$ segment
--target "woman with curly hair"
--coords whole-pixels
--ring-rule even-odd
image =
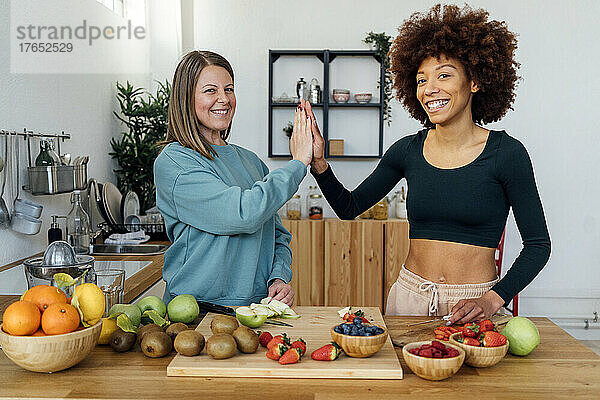
[[[505,132],[485,129],[482,125],[498,120],[506,114],[514,99],[518,64],[514,59],[516,39],[503,22],[489,21],[487,11],[437,5],[427,13],[415,13],[402,25],[390,51],[391,63],[398,98],[411,115],[424,124],[425,129],[397,141],[389,148],[376,168],[355,190],[349,191],[338,181],[324,157],[324,140],[313,122],[313,155],[311,171],[329,203],[341,219],[353,219],[387,194],[402,178],[406,178],[409,187],[407,205],[410,227],[410,251],[388,296],[386,313],[400,315],[452,315],[448,323],[462,323],[489,318],[531,282],[546,264],[550,253],[550,240],[530,158],[523,145]],[[511,206],[523,241],[523,249],[503,279],[498,279],[494,258]]]

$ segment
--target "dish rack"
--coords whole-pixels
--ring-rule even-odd
[[[150,240],[167,241],[168,239],[164,223],[150,223],[128,224],[117,224],[111,227],[107,222],[102,222],[97,226],[105,232],[107,232],[106,237],[113,233],[119,233],[121,234],[131,232],[135,232],[140,230],[144,230],[146,234],[150,236]]]

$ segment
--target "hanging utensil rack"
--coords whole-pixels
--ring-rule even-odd
[[[35,132],[26,128],[24,128],[22,132],[18,131],[5,130],[5,129],[0,130],[0,135],[15,135],[23,137],[24,140],[27,141],[28,159],[28,166],[31,167],[32,165],[31,152],[31,138],[55,138],[61,140],[57,140],[57,150],[58,154],[61,154],[61,142],[64,142],[66,140],[71,139],[71,134],[61,131],[61,133],[51,133]]]

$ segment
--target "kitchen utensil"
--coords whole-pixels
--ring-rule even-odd
[[[73,248],[70,244],[65,241],[55,241],[48,246],[44,253],[43,258],[44,265],[60,266],[61,265],[72,265],[76,263],[76,256],[75,252]]]
[[[342,334],[334,331],[333,326],[330,330],[331,337],[335,343],[336,343],[343,349],[345,354],[351,357],[360,358],[364,358],[372,356],[380,350],[386,342],[388,337],[388,331],[384,327],[384,332],[378,335],[370,336],[354,336]]]
[[[37,372],[56,372],[72,367],[84,359],[95,346],[102,330],[102,320],[92,326],[66,334],[42,336],[13,336],[6,333],[0,328],[0,344],[6,356],[16,364],[27,370]]]
[[[297,82],[296,87],[296,94],[299,99],[303,99],[308,100],[310,91],[306,81],[301,77]]]
[[[197,300],[197,302],[201,311],[222,314],[237,317],[233,308],[219,305],[203,301]],[[268,320],[264,323],[266,324],[282,326],[293,327],[292,325],[284,322],[278,321]]]
[[[33,218],[39,219],[43,210],[43,206],[39,204],[32,202],[28,200],[17,198],[14,202],[14,212],[24,214]]]
[[[437,318],[425,321],[409,324],[406,326],[413,326],[425,324],[435,322],[443,321],[447,321],[451,318],[452,314],[451,313],[447,315],[440,318]]]
[[[354,96],[356,102],[360,104],[365,104],[370,102],[372,98],[372,94],[370,93],[356,93]]]
[[[465,359],[465,351],[460,347],[446,343],[444,345],[455,349],[459,352],[459,356],[448,358],[430,358],[418,356],[410,353],[409,350],[419,347],[424,344],[431,344],[431,340],[410,343],[403,347],[403,358],[410,369],[418,376],[424,379],[437,381],[445,379],[455,374],[461,367]]]
[[[8,173],[8,166],[6,165],[3,172],[2,183],[0,193],[0,228],[8,228],[10,225],[10,216],[8,208],[5,201],[3,197],[4,195],[6,180],[6,176]],[[4,158],[8,164],[8,132],[4,132],[5,138],[5,151]]]
[[[110,182],[106,182],[103,186],[102,191],[102,200],[108,223],[115,231],[119,231],[118,225],[123,224],[123,218],[121,210],[122,195],[116,186]]]
[[[494,347],[481,347],[468,345],[461,343],[456,340],[462,333],[458,332],[459,333],[451,334],[449,342],[453,345],[462,348],[465,352],[465,363],[473,367],[487,367],[495,365],[503,359],[507,352],[509,347],[509,342],[502,346]]]
[[[74,190],[86,190],[88,181],[87,174],[87,164],[80,164],[73,167],[74,169]]]
[[[90,225],[92,230],[96,230],[100,224],[106,224],[107,219],[105,216],[104,209],[101,197],[101,193],[102,185],[98,183],[96,179],[92,178],[88,180],[88,189],[87,193],[88,197],[87,210],[90,220],[91,224]]]
[[[25,190],[30,190],[33,195],[46,195],[72,192],[74,188],[74,167],[60,165],[57,166],[28,167],[29,187]]]
[[[63,165],[70,165],[71,161],[71,155],[70,153],[66,153],[62,155],[61,154],[60,159]]]
[[[11,229],[17,232],[28,235],[32,235],[36,234],[40,231],[41,225],[41,220],[32,217],[18,212],[13,212],[11,219]]]

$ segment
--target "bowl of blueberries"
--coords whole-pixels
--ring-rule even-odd
[[[371,356],[379,351],[386,341],[388,336],[387,330],[378,326],[365,322],[360,317],[356,317],[351,323],[344,323],[337,325],[331,329],[331,336],[334,342],[339,345],[348,356],[362,358]]]

